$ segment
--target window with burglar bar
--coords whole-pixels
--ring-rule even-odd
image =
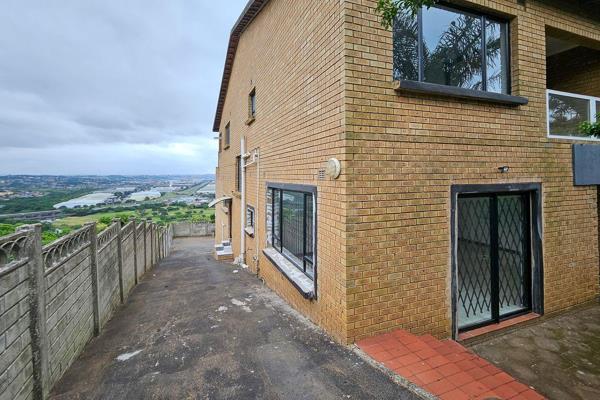
[[[315,196],[314,192],[286,189],[274,187],[268,187],[267,194],[268,209],[267,214],[267,226],[269,230],[269,241],[270,245],[289,260],[309,278],[314,279],[315,273],[314,244],[315,226],[314,222]]]
[[[393,64],[394,79],[417,81],[498,93],[509,94],[509,55],[508,24],[488,16],[440,4],[429,8],[423,8],[414,16],[408,11],[399,13],[393,28]]]
[[[246,228],[254,229],[255,223],[255,208],[249,205],[247,206],[246,215]]]

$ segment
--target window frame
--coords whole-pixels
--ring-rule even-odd
[[[288,261],[314,283],[316,294],[317,270],[317,188],[313,186],[292,184],[267,183],[267,199],[271,190],[270,199],[270,204],[267,200],[267,208],[271,210],[266,212],[268,232],[267,245],[279,253]],[[291,192],[303,194],[304,203],[303,208],[303,227],[304,231],[303,236],[303,248],[302,265],[298,265],[298,262],[287,255],[283,250],[283,234],[284,230],[283,223],[283,192]],[[312,237],[312,260],[307,256],[308,252],[306,236],[307,238],[307,197],[312,198],[312,225],[311,229]],[[279,247],[275,246],[275,198],[274,191],[279,191],[280,194],[278,207],[279,231],[278,235]],[[307,274],[307,262],[312,264],[313,275]]]
[[[511,26],[510,21],[499,17],[475,10],[441,1],[430,7],[469,15],[480,19],[482,26],[480,47],[482,62],[482,89],[463,88],[459,86],[441,84],[425,81],[425,75],[423,58],[424,36],[423,13],[424,7],[419,9],[416,16],[417,20],[418,30],[417,46],[418,56],[417,80],[396,78],[394,75],[394,80],[415,82],[442,86],[478,92],[490,93],[502,95],[512,95],[512,83],[511,79],[512,75],[511,64]],[[493,92],[487,90],[488,82],[487,69],[487,55],[486,40],[487,30],[486,21],[494,22],[505,26],[506,30],[505,38],[501,38],[506,49],[506,55],[503,57],[506,64],[506,92]]]
[[[224,140],[223,146],[223,150],[226,150],[230,148],[231,136],[231,124],[232,123],[228,122],[225,127]]]
[[[242,159],[241,155],[237,155],[236,158],[235,171],[236,169],[235,180],[235,190],[237,193],[241,193],[241,178],[242,170],[241,172],[242,164]]]
[[[256,223],[256,212],[254,206],[248,204],[246,205],[245,224],[245,233],[252,237],[254,236],[255,225]]]
[[[246,208],[246,227],[249,228],[254,228],[255,226],[255,209],[252,205],[247,205]],[[247,217],[251,216],[251,218],[250,219]]]
[[[587,100],[589,101],[590,122],[594,123],[598,121],[597,116],[600,112],[598,105],[600,102],[600,97],[597,97],[579,94],[561,91],[550,89],[546,89],[546,119],[547,137],[551,139],[563,139],[575,141],[584,141],[599,142],[600,138],[588,137],[583,137],[567,135],[559,135],[551,133],[550,118],[550,96],[553,94],[560,96],[569,97]]]
[[[253,88],[249,94],[248,99],[248,119],[253,121],[256,117],[256,113],[257,109],[256,105],[256,88]]]

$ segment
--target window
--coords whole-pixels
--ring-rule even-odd
[[[600,98],[552,90],[548,90],[547,96],[548,112],[548,135],[553,136],[568,137],[578,139],[587,139],[594,138],[585,134],[581,128],[581,124],[585,122],[595,123],[599,120],[600,106]]]
[[[219,154],[222,150],[222,144],[223,136],[220,132],[219,134],[218,141],[219,142],[218,145],[219,146],[218,148]]]
[[[394,44],[394,79],[417,81],[477,90],[507,94],[509,90],[508,56],[508,24],[489,17],[444,6],[436,6],[428,9],[423,7],[414,18],[409,12],[399,13],[393,30]]]
[[[224,149],[228,149],[230,146],[231,133],[230,128],[230,123],[228,123],[225,128],[224,142],[223,147]]]
[[[253,206],[248,205],[246,209],[246,225],[245,230],[249,235],[253,235],[254,233],[255,219],[255,210]]]
[[[236,159],[236,176],[235,174],[236,190],[237,192],[241,192],[241,176],[242,170],[241,172],[242,167],[241,160],[241,156],[237,156]]]
[[[315,272],[315,262],[314,258],[315,248],[314,237],[316,233],[315,226],[315,197],[316,193],[314,188],[294,185],[269,186],[267,196],[268,208],[267,217],[268,239],[271,246],[284,256],[309,278],[314,280]]]
[[[253,120],[256,116],[256,91],[254,88],[249,95],[248,112],[248,116],[249,120]]]

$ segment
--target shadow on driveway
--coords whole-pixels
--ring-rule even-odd
[[[53,390],[51,399],[296,399],[417,399],[414,395],[392,381],[387,375],[366,363],[347,348],[336,344],[304,318],[293,310],[248,272],[230,265],[214,261],[212,257],[213,239],[180,239],[175,241],[172,255],[161,262],[133,292],[130,298],[103,330],[101,336],[93,340]]]

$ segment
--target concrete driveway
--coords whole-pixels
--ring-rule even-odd
[[[211,255],[213,239],[181,239],[175,241],[173,254],[158,265],[134,291],[125,306],[120,309],[98,338],[92,341],[54,389],[50,398],[57,399],[304,399],[413,399],[417,397],[392,381],[386,374],[366,363],[346,347],[337,345],[313,325],[293,310],[248,272],[228,264],[215,262]]]
[[[594,305],[523,327],[470,347],[472,350],[534,388],[549,399],[596,400],[600,399],[600,304]]]

